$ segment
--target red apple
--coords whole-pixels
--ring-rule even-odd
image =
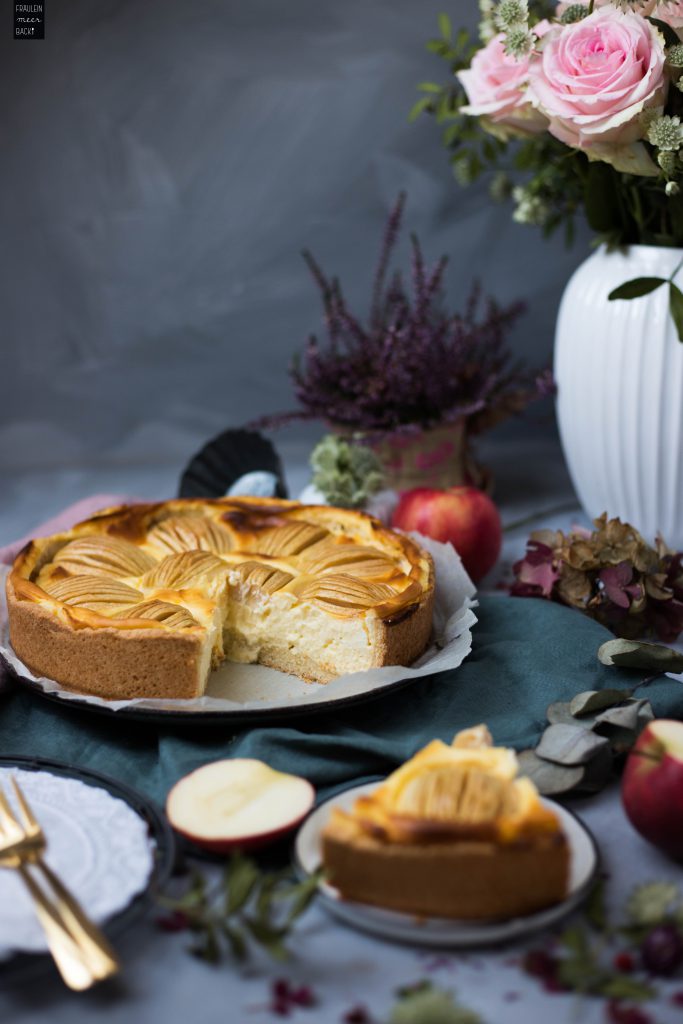
[[[314,788],[308,781],[300,777],[276,771],[261,761],[235,758],[210,763],[185,776],[172,788],[167,798],[166,811],[170,822],[177,831],[198,845],[221,854],[237,848],[244,850],[260,847],[276,840],[297,826],[312,808],[315,798]]]
[[[392,518],[391,526],[407,531],[413,530],[438,541],[451,543],[460,556],[467,572],[476,584],[495,564],[499,556],[502,542],[502,531],[499,513],[491,499],[482,491],[474,487],[465,485],[442,490],[419,488],[403,492]]]
[[[622,800],[624,808],[633,826],[643,837],[675,859],[683,859],[683,722],[665,719],[658,719],[648,724],[638,738],[627,759],[622,782]]]

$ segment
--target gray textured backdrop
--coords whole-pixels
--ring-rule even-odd
[[[2,163],[0,196],[2,365],[0,463],[6,467],[183,460],[202,441],[227,425],[292,405],[286,370],[291,355],[321,320],[318,298],[298,253],[311,247],[325,267],[340,274],[350,299],[365,303],[382,223],[400,188],[408,191],[407,225],[419,233],[430,258],[449,252],[448,298],[460,302],[474,274],[502,301],[524,296],[532,307],[513,339],[517,350],[537,363],[550,359],[554,315],[563,284],[585,252],[581,242],[568,254],[559,240],[544,244],[534,230],[513,225],[507,213],[490,205],[484,186],[464,191],[456,185],[432,121],[406,122],[416,83],[446,70],[423,48],[441,10],[448,6],[455,22],[475,19],[475,0],[262,0],[48,0],[45,42],[13,42],[7,3],[0,60]]]

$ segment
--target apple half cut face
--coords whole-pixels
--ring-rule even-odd
[[[315,789],[306,779],[277,771],[257,759],[226,759],[207,764],[184,777],[172,788],[167,798],[166,811],[169,821],[175,830],[199,846],[216,853],[226,853],[236,849],[247,850],[267,845],[283,836],[297,826],[312,808],[315,800]]]

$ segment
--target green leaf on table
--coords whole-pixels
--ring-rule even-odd
[[[481,1016],[456,1002],[453,994],[427,983],[415,985],[403,990],[403,994],[399,994],[398,1000],[392,1009],[388,1024],[482,1024]]]
[[[658,277],[639,277],[626,282],[611,291],[608,296],[609,301],[620,300],[629,300],[644,296],[654,291],[663,285],[668,283],[666,279]]]
[[[220,945],[215,925],[207,925],[198,935],[197,939],[189,949],[192,955],[209,963],[216,964],[220,961],[221,956]]]
[[[605,883],[600,879],[593,888],[585,903],[585,916],[591,926],[595,931],[602,932],[607,932],[609,928],[606,905],[605,894]]]
[[[274,926],[259,918],[245,916],[242,921],[254,940],[265,949],[274,960],[285,960],[288,954],[283,942],[287,932],[286,928]]]
[[[577,725],[555,724],[548,727],[544,732],[536,749],[537,757],[565,766],[573,767],[587,764],[596,754],[599,750],[608,746],[608,741],[603,737],[597,735]]]
[[[323,869],[321,869],[301,882],[290,890],[288,896],[291,901],[287,915],[285,919],[285,925],[289,926],[306,910],[318,893],[319,885],[324,875]]]
[[[683,293],[672,281],[669,286],[669,305],[670,313],[675,325],[679,342],[683,342]]]
[[[585,775],[585,770],[584,766],[568,767],[563,766],[541,759],[532,748],[521,752],[518,756],[520,774],[527,777],[534,783],[541,794],[548,796],[557,796],[571,791],[579,786]]]
[[[575,696],[569,704],[569,710],[573,716],[581,717],[621,703],[632,696],[632,690],[621,690],[605,688],[597,691],[586,691]]]
[[[655,994],[653,987],[644,981],[622,974],[614,974],[613,976],[605,980],[597,993],[608,999],[639,1001],[651,999]]]
[[[234,926],[224,922],[222,926],[222,931],[228,942],[233,956],[239,961],[244,961],[247,957],[248,953],[246,940],[241,930]]]
[[[260,877],[260,872],[255,862],[237,853],[226,868],[225,878],[227,905],[227,914],[232,914],[243,907],[250,898]]]
[[[417,85],[417,90],[424,93],[440,94],[442,90],[442,86],[436,83],[432,82],[422,82]]]
[[[651,927],[664,923],[681,903],[682,894],[677,884],[670,882],[653,882],[639,885],[634,888],[626,905],[627,916],[630,924],[634,925]]]
[[[677,673],[683,671],[683,654],[671,648],[658,644],[620,639],[613,639],[602,644],[598,651],[598,657],[601,663],[610,666],[614,665],[619,667],[650,670],[657,672],[672,672]]]

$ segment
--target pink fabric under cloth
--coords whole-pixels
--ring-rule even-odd
[[[69,529],[75,524],[101,510],[121,504],[132,503],[138,503],[140,499],[124,495],[110,494],[94,494],[69,506],[56,515],[34,529],[28,534],[4,547],[0,548],[0,563],[11,564],[18,553],[29,540],[39,537],[43,537]]]

